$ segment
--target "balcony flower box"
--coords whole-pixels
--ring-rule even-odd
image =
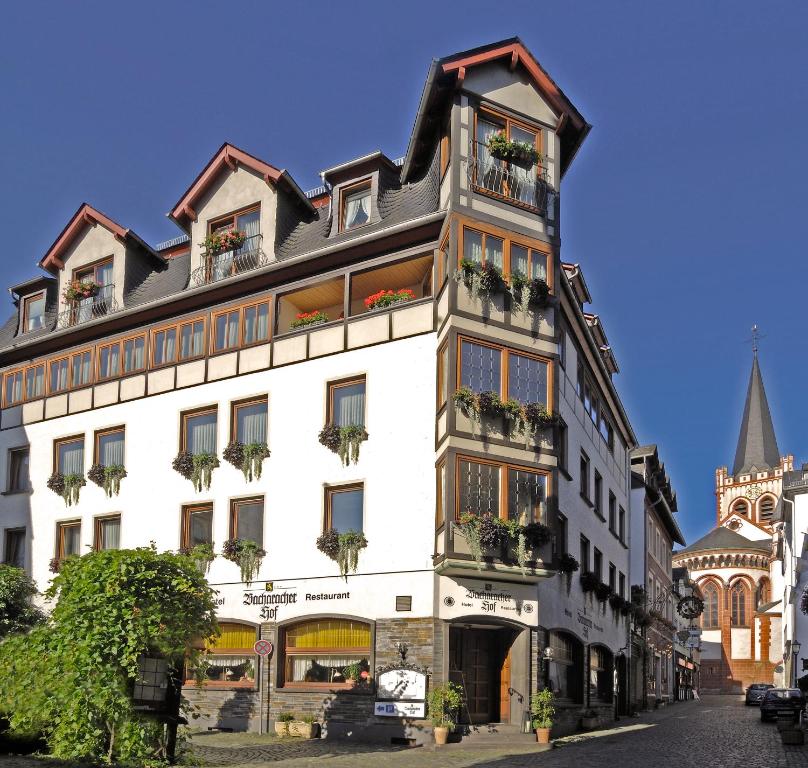
[[[507,289],[507,284],[499,267],[494,264],[488,263],[482,265],[474,261],[463,259],[453,277],[457,283],[464,285],[472,297],[480,299],[489,297],[494,294],[502,293]]]
[[[465,512],[455,526],[466,541],[469,551],[477,566],[481,571],[483,558],[499,559],[504,563],[517,565],[525,576],[528,562],[535,562],[535,553],[551,539],[550,529],[540,523],[530,523],[523,525],[514,520],[505,520],[489,515],[476,515]]]
[[[511,275],[509,289],[512,299],[512,303],[522,314],[526,314],[531,308],[540,309],[546,308],[550,302],[550,290],[546,281],[541,278],[529,279],[519,273]]]
[[[580,576],[580,581],[583,592],[595,592],[600,583],[598,576],[594,573],[590,571],[585,571]]]
[[[101,289],[101,285],[91,280],[79,280],[75,279],[68,284],[63,291],[63,299],[69,304],[75,304],[76,302],[95,297]]]
[[[324,312],[318,309],[317,311],[300,313],[297,314],[295,319],[290,324],[290,329],[294,330],[301,328],[324,324],[329,320],[328,315]]]
[[[489,136],[487,143],[488,150],[492,157],[505,161],[514,163],[519,166],[529,168],[538,163],[543,158],[534,145],[527,142],[509,140],[503,130]]]
[[[559,573],[570,575],[579,570],[580,565],[577,559],[569,553],[564,553],[559,556],[558,563],[558,567]]]
[[[211,256],[230,251],[237,250],[243,245],[246,240],[246,232],[237,230],[220,230],[209,235],[200,245],[205,249],[205,254]]]
[[[395,304],[409,301],[416,298],[412,290],[404,288],[396,290],[382,290],[365,298],[364,303],[367,311],[371,311],[385,309]]]

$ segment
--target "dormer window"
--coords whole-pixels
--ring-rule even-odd
[[[340,231],[345,231],[359,227],[369,222],[371,214],[371,186],[370,179],[345,188],[341,192]]]
[[[102,287],[111,285],[113,281],[113,265],[112,258],[85,268],[77,269],[74,273],[74,279],[83,282],[92,282]],[[99,291],[100,295],[104,291]]]
[[[22,327],[24,332],[32,331],[44,327],[45,301],[45,293],[42,292],[26,298],[23,301],[23,320]]]

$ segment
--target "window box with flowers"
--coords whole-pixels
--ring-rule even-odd
[[[222,550],[222,557],[239,565],[242,582],[251,584],[261,565],[263,559],[266,555],[266,551],[259,546],[255,541],[248,539],[231,538],[224,542]]]
[[[360,551],[368,546],[367,539],[361,531],[351,530],[341,533],[331,528],[318,537],[316,543],[317,549],[338,564],[340,575],[347,580],[348,573],[356,573],[358,566],[358,559]]]
[[[94,297],[100,292],[101,285],[92,280],[87,280],[73,279],[65,288],[62,295],[65,301],[69,304],[74,304],[80,301]]]
[[[491,263],[481,264],[475,261],[463,259],[455,273],[454,278],[456,282],[465,286],[471,296],[476,299],[489,298],[493,295],[505,292],[507,288],[507,284],[499,267]]]
[[[558,572],[569,575],[579,570],[580,565],[577,559],[572,555],[568,553],[562,553],[558,559]]]
[[[124,466],[119,464],[114,464],[107,466],[97,463],[92,465],[86,476],[95,484],[103,489],[109,498],[120,493],[120,481],[127,476],[127,472]]]
[[[539,432],[557,424],[559,420],[557,416],[549,412],[543,403],[531,403],[523,404],[513,398],[503,402],[497,393],[492,391],[477,393],[467,387],[461,387],[452,395],[455,406],[467,417],[478,423],[484,418],[502,420],[503,432],[507,438],[520,433],[528,440]]]
[[[487,143],[488,150],[492,157],[501,160],[514,163],[523,167],[530,167],[544,161],[544,157],[539,153],[535,145],[525,141],[509,140],[505,131],[499,131],[489,135]]]
[[[515,562],[525,576],[529,562],[535,562],[535,552],[550,540],[551,534],[548,527],[540,523],[531,523],[524,525],[514,520],[505,520],[489,515],[477,515],[466,513],[461,516],[455,526],[465,539],[477,567],[481,570],[484,556],[498,559],[506,563]]]
[[[247,237],[246,232],[238,230],[228,229],[222,229],[207,236],[201,244],[205,251],[205,255],[210,256],[216,255],[225,252],[239,249],[244,243]]]
[[[362,425],[339,426],[332,423],[325,426],[319,433],[319,442],[340,457],[343,466],[347,467],[351,463],[356,464],[359,459],[361,443],[368,439],[369,435]]]
[[[211,453],[197,453],[193,454],[187,451],[180,451],[172,462],[173,469],[187,479],[191,481],[196,491],[209,490],[212,478],[212,471],[220,465],[218,457]]]
[[[223,455],[224,460],[242,471],[246,482],[250,482],[254,479],[259,480],[262,475],[263,461],[271,455],[266,443],[242,443],[238,441],[231,441],[225,449]]]
[[[367,312],[385,309],[396,304],[410,301],[416,298],[415,293],[410,289],[404,288],[396,290],[382,290],[365,298],[364,302]]]
[[[298,313],[295,318],[290,324],[290,329],[295,330],[306,327],[321,325],[329,321],[328,315],[324,312],[320,310]]]
[[[512,303],[522,314],[526,314],[532,307],[538,309],[546,308],[550,303],[550,289],[548,283],[542,278],[536,278],[530,279],[517,273],[511,276],[508,289],[512,299]]]
[[[600,584],[600,580],[594,572],[588,571],[581,573],[580,582],[583,592],[588,593],[594,593]]]
[[[79,501],[81,488],[86,485],[86,480],[82,474],[63,474],[59,472],[54,472],[47,481],[47,487],[55,493],[61,496],[68,507],[78,503]]]
[[[190,557],[199,571],[204,574],[208,572],[211,564],[216,556],[212,543],[200,543],[190,547],[184,547],[179,550],[180,554]]]

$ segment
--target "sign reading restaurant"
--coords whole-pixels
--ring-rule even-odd
[[[442,620],[474,616],[507,619],[529,626],[538,626],[538,598],[536,585],[497,582],[480,579],[457,578],[439,576],[439,616]]]

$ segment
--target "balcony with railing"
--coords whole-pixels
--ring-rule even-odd
[[[99,287],[95,295],[87,298],[68,302],[66,309],[58,314],[56,328],[62,329],[71,327],[100,318],[118,311],[120,307],[115,296],[115,284],[106,284]]]
[[[197,287],[217,282],[232,277],[266,266],[270,261],[262,249],[262,237],[260,233],[246,238],[242,246],[237,249],[215,253],[204,254],[202,258],[202,264],[191,273],[190,280],[191,287]]]
[[[469,184],[475,189],[517,205],[536,211],[543,216],[547,216],[556,193],[550,184],[547,169],[541,164],[524,165],[514,161],[505,161],[492,156],[486,144],[482,142],[474,142],[469,152],[468,169]]]

